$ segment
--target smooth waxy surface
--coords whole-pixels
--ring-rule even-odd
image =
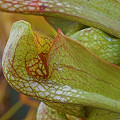
[[[20,13],[29,14],[33,14],[49,16],[60,17],[65,19],[69,19],[75,21],[80,22],[86,25],[95,27],[105,31],[120,38],[120,23],[119,18],[120,20],[120,15],[118,14],[120,11],[119,1],[115,0],[105,0],[107,1],[101,0],[60,0],[19,0],[0,0],[0,10],[10,12]]]
[[[48,36],[42,33],[36,33],[31,30],[30,24],[24,21],[20,21],[13,24],[8,42],[4,51],[3,60],[3,68],[4,74],[6,78],[13,88],[14,88],[18,91],[29,96],[36,98],[43,101],[48,105],[58,110],[67,114],[73,115],[77,117],[86,117],[86,108],[93,107],[102,109],[114,112],[120,113],[120,93],[118,92],[120,88],[120,67],[109,63],[99,58],[78,42],[75,41],[63,35],[59,29],[58,34],[55,40]]]

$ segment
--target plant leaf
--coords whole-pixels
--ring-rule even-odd
[[[112,110],[116,112],[120,112],[120,110],[118,106],[120,106],[120,101],[119,103],[120,97],[120,93],[118,92],[120,88],[120,67],[117,66],[109,63],[96,56],[95,54],[91,52],[79,43],[63,35],[59,29],[58,35],[56,39],[53,44],[52,48],[48,56],[49,56],[48,61],[50,68],[49,72],[53,75],[51,75],[51,79],[55,79],[56,77],[56,82],[58,83],[62,83],[63,85],[67,85],[71,87],[75,93],[71,93],[72,95],[71,103],[81,104],[85,106],[90,106],[97,107],[102,109]],[[70,98],[69,94],[67,97],[69,96],[69,98]],[[79,93],[82,92],[82,94]],[[75,96],[79,95],[78,96],[78,97]]]
[[[4,52],[3,59],[2,61],[4,74],[6,79],[13,88],[22,93],[33,97],[43,101],[43,100],[47,99],[47,104],[49,103],[51,106],[51,99],[53,103],[54,103],[53,98],[54,96],[55,101],[61,99],[61,100],[63,99],[58,96],[62,93],[61,89],[60,91],[58,90],[57,94],[53,91],[55,91],[56,83],[51,81],[49,77],[49,69],[47,65],[47,54],[48,54],[52,44],[53,44],[53,39],[50,37],[41,33],[37,33],[32,31],[29,23],[24,21],[19,21],[14,23],[11,29],[10,36],[5,49]],[[68,107],[64,111],[64,113],[72,114],[73,115],[76,113],[76,117],[77,116],[83,117],[85,113],[85,112],[84,108],[76,105],[76,106],[72,105],[72,109],[73,107],[77,110],[75,111],[71,109],[70,111],[68,105],[60,105],[64,103],[59,104],[60,107],[56,107],[59,111],[66,107]],[[67,86],[61,86],[61,82],[60,85],[57,84],[58,87],[63,87],[61,88],[68,89]],[[54,108],[55,105],[52,104]],[[56,88],[56,90],[58,89],[60,88]],[[76,111],[80,111],[78,112],[80,113],[76,112]]]
[[[54,27],[56,31],[60,28],[64,34],[70,35],[73,34],[78,31],[86,27],[86,26],[80,23],[72,21],[59,18],[53,17],[45,17],[45,18],[50,25]]]
[[[120,27],[120,20],[119,22],[120,16],[119,14],[118,14],[120,10],[119,2],[115,1],[116,0],[111,0],[107,2],[106,2],[103,0],[95,1],[97,0],[89,0],[91,1],[85,0],[75,0],[77,1],[71,0],[63,0],[65,1],[57,0],[50,0],[52,1],[47,0],[43,1],[45,0],[37,1],[39,0],[31,0],[27,1],[27,0],[18,1],[10,0],[12,1],[4,0],[0,0],[0,10],[8,12],[22,13],[27,14],[43,15],[47,16],[58,17],[75,21],[80,22],[88,26],[92,26],[98,28],[111,34],[116,36],[116,37],[120,38],[120,30],[119,25]]]
[[[95,28],[88,28],[84,29],[75,33],[69,37],[79,42],[88,48],[97,55],[107,61],[114,64],[119,65],[120,65],[120,40],[115,38],[110,37],[106,34],[100,30]]]
[[[120,114],[109,111],[99,109],[95,108],[90,109],[92,108],[88,109],[88,115],[86,119],[87,120],[120,120]]]
[[[57,111],[47,106],[42,102],[41,102],[38,108],[37,116],[37,120],[49,120],[47,119],[52,120],[69,120],[67,119],[65,114]]]
[[[13,88],[22,93],[27,95],[38,99],[43,101],[47,105],[61,112],[64,110],[65,114],[73,115],[77,117],[84,117],[86,112],[86,107],[96,107],[102,109],[109,110],[115,112],[120,112],[120,93],[118,92],[120,88],[120,67],[109,63],[103,60],[90,51],[85,47],[79,43],[62,34],[61,30],[58,31],[58,34],[55,40],[48,36],[42,33],[36,33],[32,31],[30,24],[24,21],[20,21],[13,24],[8,42],[4,51],[3,60],[3,69],[5,77]]]

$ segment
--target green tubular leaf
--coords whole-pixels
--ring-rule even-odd
[[[56,31],[60,28],[64,34],[70,35],[73,34],[78,31],[85,28],[86,26],[80,23],[72,21],[59,18],[51,17],[45,17],[45,18],[49,24],[52,24],[50,25],[54,27]]]
[[[109,111],[99,109],[95,108],[90,109],[88,111],[88,115],[86,119],[87,120],[120,120],[120,114]]]
[[[37,33],[32,31],[29,23],[24,21],[19,21],[14,23],[11,29],[10,36],[5,49],[4,51],[3,60],[3,69],[6,80],[8,80],[9,84],[18,91],[29,96],[39,99],[47,100],[47,102],[53,100],[51,101],[55,102],[54,99],[62,99],[62,98],[58,95],[62,93],[62,91],[58,89],[61,87],[65,89],[66,89],[67,86],[56,85],[53,80],[50,79],[49,68],[47,64],[47,56],[53,42],[52,38],[42,33]],[[78,111],[76,115],[82,117],[84,116],[85,112],[84,108],[79,106],[76,106],[76,111],[68,110],[70,109],[69,105],[67,105],[68,109],[65,110],[65,113],[71,114],[73,115]],[[61,104],[60,103],[61,112],[65,107],[65,106]],[[80,111],[84,111],[82,112],[80,114]],[[72,107],[73,109],[73,104]]]
[[[120,38],[120,23],[119,18],[120,20],[120,15],[118,14],[120,10],[119,1],[113,0],[106,0],[108,1],[100,0],[63,0],[65,1],[57,0],[39,0],[41,1],[36,0],[32,0],[26,1],[27,0],[18,1],[16,0],[14,3],[14,0],[9,1],[7,0],[0,0],[0,10],[10,12],[21,13],[30,14],[34,14],[47,16],[58,17],[75,21],[80,22],[88,26],[90,26],[98,28],[111,34],[119,38]]]
[[[86,28],[86,29],[79,31],[69,37],[79,42],[88,48],[97,55],[107,61],[114,64],[120,65],[120,40],[115,38],[112,38],[110,37],[100,30],[95,28]]]
[[[59,112],[56,110],[49,107],[42,102],[41,102],[38,108],[37,115],[37,120],[49,120],[47,119],[52,120],[83,120],[78,118],[77,118],[73,116],[67,115],[64,114],[64,111],[60,112]]]
[[[42,102],[41,102],[38,108],[37,116],[37,120],[67,120],[66,115],[55,110],[49,107]]]
[[[56,39],[54,40],[50,37],[42,33],[36,33],[32,31],[30,24],[24,21],[19,21],[14,23],[11,30],[10,35],[8,42],[4,51],[3,60],[2,64],[5,77],[13,88],[22,93],[27,95],[38,99],[43,101],[47,105],[52,107],[60,112],[64,111],[65,114],[73,115],[77,117],[85,117],[86,111],[85,107],[95,107],[106,110],[120,113],[120,67],[109,63],[101,59],[91,52],[81,44],[67,37],[59,30]]]
[[[67,85],[71,87],[70,93],[71,90],[72,97],[72,98],[68,95],[64,96],[62,93],[63,97],[62,95],[63,98],[67,96],[67,97],[71,99],[66,101],[70,104],[70,103],[79,104],[85,106],[90,106],[97,107],[102,109],[111,110],[116,112],[120,112],[120,110],[118,106],[120,106],[120,101],[119,103],[120,97],[120,93],[118,92],[120,87],[119,85],[120,83],[120,67],[111,64],[99,58],[92,53],[79,43],[65,36],[59,31],[56,39],[48,56],[49,56],[48,62],[50,67],[50,73],[52,73],[51,77],[54,79],[55,77],[57,83],[62,83],[63,85]]]
[[[46,78],[48,74],[48,72],[46,64],[46,57],[52,44],[51,44],[53,41],[53,39],[42,33],[37,33],[32,31],[29,23],[24,21],[19,21],[15,23],[14,23],[11,29],[10,35],[9,39],[5,48],[2,62],[3,66],[3,70],[6,78],[11,85],[16,89],[22,92],[22,91],[26,92],[23,94],[36,94],[32,93],[32,89],[29,87],[29,83],[31,80],[31,85],[34,79],[39,79]]]

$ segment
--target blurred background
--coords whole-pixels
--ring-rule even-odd
[[[47,31],[46,30],[46,26],[49,27],[48,23],[47,23],[43,17],[38,16],[24,15],[18,14],[14,14],[2,12],[0,12],[0,120],[35,120],[36,118],[36,114],[38,106],[40,102],[40,101],[32,99],[20,94],[21,93],[16,92],[15,90],[11,88],[5,79],[3,75],[2,66],[2,59],[3,51],[5,47],[6,43],[8,39],[10,30],[13,23],[14,22],[20,20],[25,20],[29,22],[34,30],[38,31],[42,29],[42,32],[49,32]],[[52,32],[48,34],[51,36],[54,36]]]

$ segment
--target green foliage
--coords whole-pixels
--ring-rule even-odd
[[[38,111],[38,119],[69,119],[69,115],[74,117],[71,119],[78,119],[75,117],[84,118],[87,120],[110,120],[119,119],[120,109],[120,95],[119,91],[120,87],[120,67],[117,65],[120,65],[120,57],[119,50],[120,52],[119,29],[119,15],[115,14],[120,10],[119,5],[115,1],[111,0],[109,2],[105,2],[102,0],[94,1],[96,0],[86,1],[81,0],[76,1],[72,0],[56,1],[53,0],[45,2],[44,0],[37,2],[31,0],[27,2],[28,1],[22,1],[20,2],[16,1],[17,9],[16,8],[12,1],[8,4],[7,0],[3,0],[5,1],[0,1],[0,9],[3,11],[14,12],[18,12],[28,14],[35,14],[47,16],[53,16],[51,17],[46,17],[46,19],[52,26],[45,24],[44,30],[41,32],[42,29],[38,32],[32,30],[30,23],[22,20],[14,23],[11,29],[10,36],[4,51],[2,64],[4,73],[6,79],[13,88],[20,92],[24,94],[40,100],[46,104],[41,103]],[[110,37],[105,33],[102,30],[118,37],[119,38]],[[89,28],[83,29],[85,25],[95,27],[97,28]],[[55,30],[59,29],[57,35]],[[39,117],[39,113],[43,114]],[[28,3],[28,6],[24,5]],[[62,30],[64,33],[63,35]]]

